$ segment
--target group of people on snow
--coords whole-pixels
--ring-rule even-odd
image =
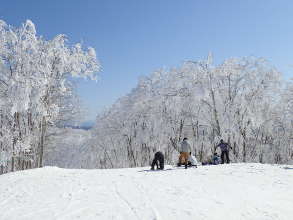
[[[215,147],[215,152],[218,147],[221,149],[221,157],[218,156],[217,152],[214,153],[207,161],[203,161],[201,165],[217,165],[221,163],[222,165],[226,160],[226,163],[230,163],[229,152],[229,150],[233,148],[232,147],[222,139],[221,139],[219,144]],[[186,170],[189,166],[196,166],[197,168],[197,162],[196,158],[191,154],[192,150],[187,138],[185,137],[181,143],[180,149],[179,152],[180,152],[179,159],[177,166],[178,166],[184,165]],[[151,165],[151,169],[154,170],[156,165],[157,169],[159,169],[163,170],[164,168],[164,154],[159,151],[155,153],[154,158]]]

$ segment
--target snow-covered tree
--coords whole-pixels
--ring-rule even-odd
[[[168,70],[163,69],[155,72],[149,76],[141,78],[137,86],[127,95],[118,100],[113,106],[102,114],[98,116],[94,133],[95,137],[92,141],[93,148],[96,152],[97,158],[94,158],[98,167],[120,167],[148,165],[155,151],[160,150],[164,152],[167,162],[171,163],[177,160],[179,144],[185,136],[190,139],[193,149],[193,153],[197,155],[199,160],[204,160],[214,152],[216,143],[222,138],[229,142],[233,149],[232,156],[234,161],[253,161],[258,162],[281,163],[292,161],[292,140],[288,134],[292,134],[292,89],[289,84],[284,90],[281,74],[264,59],[252,58],[236,58],[228,59],[218,66],[213,65],[211,55],[205,61],[187,61],[181,67]],[[281,128],[284,124],[286,132],[280,139]],[[291,121],[291,125],[288,127],[288,120]]]
[[[52,125],[70,117],[74,109],[75,97],[73,84],[71,82],[70,77],[79,77],[95,79],[95,74],[100,69],[96,57],[95,51],[92,47],[85,51],[80,44],[72,45],[68,45],[66,35],[58,35],[51,40],[47,40],[37,35],[34,24],[28,19],[22,26],[16,28],[11,26],[0,20],[0,125],[1,129],[0,138],[0,159],[1,173],[15,170],[42,166],[44,149],[47,131],[48,126]]]

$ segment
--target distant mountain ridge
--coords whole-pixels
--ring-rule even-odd
[[[68,124],[63,127],[65,127],[75,129],[90,130],[92,127],[93,129],[93,127],[95,123],[94,121],[84,121],[86,122],[81,122],[83,123],[75,125],[71,124]]]

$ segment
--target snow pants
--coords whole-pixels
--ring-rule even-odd
[[[229,155],[229,151],[227,150],[223,151],[221,153],[221,163],[224,164],[226,158],[226,162],[229,163],[230,163]]]
[[[151,169],[154,169],[155,164],[158,170],[159,169],[163,170],[164,168],[164,157],[163,153],[159,151],[160,152],[156,152],[154,156],[154,158],[151,165]]]
[[[184,164],[187,165],[188,163],[188,159],[190,154],[188,153],[190,152],[181,152],[179,158],[179,160],[180,164]]]

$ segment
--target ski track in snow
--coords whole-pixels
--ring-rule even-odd
[[[293,170],[290,166],[255,164],[236,164],[212,166],[201,166],[197,168],[183,169],[171,169],[171,166],[167,166],[168,172],[145,172],[146,168],[135,168],[104,170],[80,170],[62,169],[54,167],[48,167],[11,173],[0,176],[0,220],[7,220],[37,220],[58,219],[63,220],[79,219],[156,220],[184,219],[211,220],[288,220],[293,219]]]
[[[117,183],[113,182],[115,190],[115,192],[118,198],[119,198],[128,206],[130,210],[133,214],[136,219],[140,219],[138,215],[135,207],[121,194],[118,189]]]

